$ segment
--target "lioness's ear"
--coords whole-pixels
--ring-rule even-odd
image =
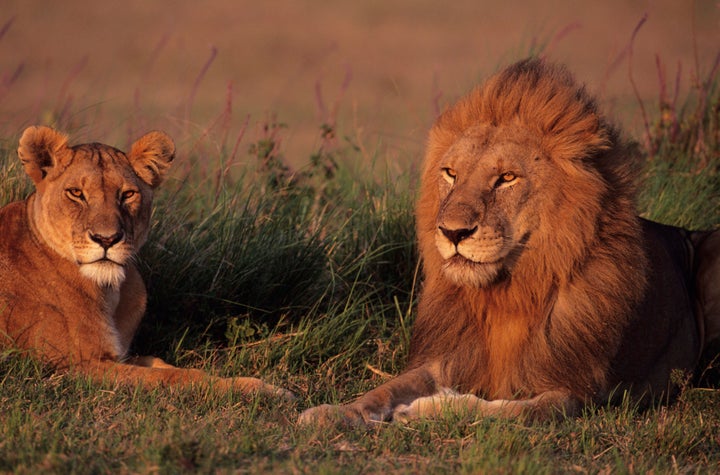
[[[132,145],[130,153],[128,157],[135,172],[141,179],[153,187],[158,186],[162,181],[175,155],[175,146],[171,138],[165,133],[158,131],[152,131],[143,136]]]
[[[24,131],[19,142],[18,155],[23,165],[25,171],[30,177],[36,185],[44,179],[50,169],[62,162],[63,159],[68,156],[69,149],[67,145],[67,136],[48,127],[42,126],[31,126]]]

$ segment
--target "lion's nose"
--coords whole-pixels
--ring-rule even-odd
[[[106,250],[113,246],[123,239],[124,235],[122,231],[116,233],[111,235],[104,235],[100,234],[92,233],[90,235],[91,240],[97,243]]]
[[[457,246],[461,241],[467,238],[473,234],[477,231],[477,225],[471,229],[466,228],[456,229],[449,229],[439,226],[439,228],[445,237],[455,245]]]

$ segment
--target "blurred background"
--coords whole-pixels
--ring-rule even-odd
[[[680,97],[699,80],[706,80],[720,51],[720,3],[714,0],[607,0],[601,3],[560,0],[502,2],[481,0],[393,0],[344,1],[294,0],[251,1],[127,0],[122,2],[17,0],[0,0],[0,128],[4,138],[14,138],[25,126],[39,122],[55,125],[71,133],[75,141],[98,140],[124,147],[147,129],[165,129],[177,139],[180,151],[190,149],[199,136],[255,134],[270,122],[282,123],[281,144],[289,162],[301,163],[322,143],[322,124],[330,125],[339,137],[401,165],[421,154],[427,130],[438,111],[500,67],[533,53],[564,63],[601,98],[605,110],[635,136],[642,134],[637,95],[633,90],[631,73],[640,97],[656,110],[662,87],[671,101],[678,81]]]

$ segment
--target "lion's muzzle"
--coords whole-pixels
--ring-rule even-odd
[[[474,234],[477,230],[477,225],[471,229],[464,228],[458,229],[449,229],[442,226],[437,227],[443,235],[454,245],[457,246],[461,241]]]
[[[504,250],[504,240],[502,234],[492,227],[482,226],[451,228],[439,225],[435,237],[436,245],[443,259],[448,260],[458,255],[475,263],[494,263],[500,261],[507,254]]]
[[[443,271],[451,280],[460,285],[468,285],[474,287],[486,285],[494,281],[503,265],[503,261],[508,253],[502,233],[489,226],[473,226],[449,227],[445,225],[439,225],[435,234],[436,247],[444,260]]]

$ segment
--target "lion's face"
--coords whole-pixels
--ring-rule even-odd
[[[548,168],[552,166],[542,153],[538,141],[526,131],[520,128],[473,127],[459,137],[428,173],[435,174],[434,180],[438,189],[439,205],[437,211],[434,241],[442,260],[442,272],[456,284],[476,287],[489,285],[509,273],[538,225],[538,206],[544,206],[542,199],[538,199],[537,183],[542,183]]]
[[[66,147],[65,137],[48,128],[29,128],[21,139],[19,153],[27,172],[36,183],[37,193],[30,211],[33,230],[37,237],[60,256],[77,264],[82,275],[102,286],[118,287],[125,277],[125,266],[147,239],[154,187],[158,184],[174,153],[174,146],[166,135],[156,132],[148,134],[135,143],[129,155],[109,146],[97,143]]]

